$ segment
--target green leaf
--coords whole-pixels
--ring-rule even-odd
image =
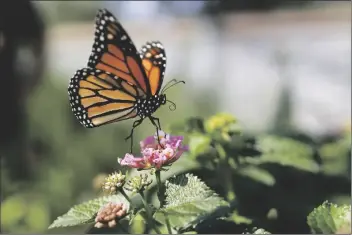
[[[319,153],[321,157],[322,161],[322,166],[321,166],[323,174],[334,175],[344,175],[348,177],[350,176],[349,169],[350,165],[348,161],[351,155],[350,156],[351,141],[345,138],[332,143],[326,144],[319,148]]]
[[[271,233],[261,228],[254,227],[250,232],[245,232],[242,234],[271,234]]]
[[[139,209],[130,214],[130,219],[129,223],[130,227],[130,233],[133,234],[140,234],[144,233],[146,225],[145,216],[146,218],[146,213],[144,207],[143,209]]]
[[[205,135],[200,134],[196,133],[198,134],[191,134],[190,137],[189,145],[190,147],[190,152],[191,152],[193,156],[197,156],[203,153],[210,147],[211,139],[210,137]]]
[[[46,231],[47,226],[50,221],[48,221],[49,215],[48,206],[46,200],[38,195],[34,194],[26,193],[16,194],[10,197],[6,198],[1,204],[1,227],[6,231],[12,231],[16,233],[23,233],[21,232],[29,233],[42,232]]]
[[[258,137],[257,142],[257,146],[258,150],[262,153],[261,157],[255,158],[246,158],[246,162],[256,164],[269,163],[276,163],[285,166],[289,166],[297,168],[301,170],[317,173],[320,169],[318,165],[313,158],[313,150],[310,146],[295,140],[288,138],[281,137],[269,135],[267,136]]]
[[[127,213],[129,209],[129,204],[127,200],[123,196],[119,195],[110,195],[112,196],[107,196],[94,199],[84,203],[82,203],[73,207],[65,214],[57,218],[49,227],[49,229],[60,227],[64,227],[73,226],[89,223],[93,222],[94,218],[101,207],[110,202],[119,202],[123,203],[126,209]]]
[[[275,178],[267,171],[256,166],[250,165],[248,166],[242,167],[238,168],[238,169],[237,173],[243,176],[245,176],[254,180],[262,183],[269,186],[273,186],[275,183]]]
[[[197,232],[195,231],[189,231],[182,233],[183,234],[197,234]]]
[[[235,211],[231,213],[230,216],[225,218],[224,220],[229,221],[231,221],[237,224],[250,224],[252,223],[252,219],[248,218],[244,216],[242,216],[236,211]]]
[[[16,225],[16,222],[24,218],[26,213],[25,210],[26,206],[26,202],[25,198],[21,195],[15,195],[13,196],[8,198],[1,203],[1,226],[7,228]]]
[[[226,214],[229,204],[225,201],[207,186],[198,178],[189,173],[184,175],[181,175],[170,178],[165,184],[166,190],[166,203],[164,207],[155,214],[155,218],[161,223],[165,223],[165,218],[164,213],[166,213],[170,223],[171,227],[178,229],[181,228],[185,228],[196,225],[207,218],[221,213]]]
[[[311,229],[312,233],[322,233],[326,234],[339,233],[341,232],[338,232],[346,229],[350,231],[344,231],[343,234],[351,234],[351,205],[345,205],[339,206],[325,201],[322,205],[316,208],[309,214],[307,218],[307,222]]]

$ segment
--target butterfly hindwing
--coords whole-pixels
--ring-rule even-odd
[[[88,63],[88,67],[109,72],[130,83],[139,87],[146,95],[150,95],[151,91],[148,79],[143,68],[139,53],[137,51],[131,39],[120,23],[117,20],[110,12],[104,9],[105,10],[99,10],[96,19],[95,38],[92,50]]]
[[[125,80],[106,72],[90,68],[85,68],[77,71],[75,75],[71,78],[68,90],[70,103],[73,112],[81,124],[86,127],[91,128],[102,125],[135,117],[137,116],[136,103],[136,99],[143,97],[144,93],[134,85],[126,82]]]
[[[140,53],[141,58],[144,69],[149,81],[150,86],[152,95],[157,95],[161,88],[163,81],[166,65],[166,55],[165,50],[162,44],[158,41],[151,41],[153,42],[148,42],[141,48]]]

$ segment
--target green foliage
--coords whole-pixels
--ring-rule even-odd
[[[136,211],[132,211],[131,210],[129,226],[130,224],[130,229],[129,229],[131,234],[143,234],[146,228],[145,213],[145,209],[140,209],[135,212]]]
[[[247,161],[254,164],[273,163],[279,164],[285,166],[289,166],[293,167],[297,169],[308,171],[316,173],[319,171],[319,166],[314,159],[313,150],[309,145],[287,138],[276,136],[269,135],[267,136],[261,136],[257,138],[257,148],[261,153],[261,158],[246,158]]]
[[[251,165],[246,165],[248,166],[239,167],[237,173],[242,176],[247,177],[258,182],[269,186],[273,186],[274,185],[276,180],[275,179],[267,170]]]
[[[349,195],[350,179],[334,178],[336,176],[346,176],[350,174],[350,135],[338,136],[330,142],[308,142],[302,139],[271,134],[260,134],[255,137],[247,135],[240,127],[235,119],[226,114],[218,114],[208,119],[192,118],[182,124],[178,124],[171,127],[173,133],[185,135],[189,141],[192,159],[199,164],[200,169],[196,171],[207,184],[227,199],[232,205],[232,212],[222,220],[232,222],[231,228],[241,233],[240,224],[247,224],[248,228],[256,224],[266,225],[263,227],[274,233],[283,233],[288,232],[305,233],[309,231],[306,224],[298,222],[307,216],[311,208],[319,204],[321,200],[333,196]],[[293,224],[290,231],[283,225],[289,220]],[[207,226],[202,231],[212,233],[211,227]],[[219,233],[218,229],[212,232]]]
[[[309,214],[307,218],[307,222],[310,227],[312,232],[316,234],[322,234],[320,233],[327,234],[351,234],[351,205],[345,205],[339,206],[325,201],[323,204],[316,208]]]
[[[348,177],[351,175],[350,168],[350,164],[346,164],[346,163],[350,157],[351,147],[350,149],[351,143],[351,135],[349,134],[335,142],[323,145],[319,148],[319,152],[323,162],[322,169],[323,173],[329,175],[342,175]]]
[[[196,225],[204,220],[220,207],[228,207],[228,203],[216,194],[199,179],[191,174],[187,174],[185,175],[181,175],[171,178],[165,183],[166,191],[166,204],[155,216],[159,222],[163,223],[164,217],[166,215],[171,226],[176,229],[186,228],[187,227]]]
[[[99,198],[77,205],[72,208],[65,214],[57,218],[49,227],[49,229],[60,227],[74,226],[94,222],[95,216],[99,209],[103,207],[106,203],[113,202],[117,203],[119,202],[123,204],[127,211],[129,210],[129,202],[125,198],[120,195],[113,195]]]
[[[12,231],[18,233],[34,233],[38,231],[44,232],[46,229],[47,223],[49,223],[49,214],[47,208],[46,201],[39,198],[38,195],[20,194],[10,197],[1,203],[1,227],[6,231]]]
[[[250,231],[252,232],[248,232],[242,234],[271,234],[271,233],[261,228],[254,228]]]
[[[232,221],[237,224],[250,224],[248,225],[252,224],[253,221],[250,219],[246,217],[239,215],[240,214],[236,211],[232,211],[234,212],[230,213],[228,217],[224,218],[225,220]]]
[[[324,200],[336,198],[350,198],[350,186],[351,136],[350,132],[337,135],[328,141],[307,141],[287,135],[256,133],[250,136],[241,127],[237,119],[229,114],[223,113],[207,118],[188,118],[194,114],[212,113],[202,97],[195,97],[195,103],[188,102],[189,98],[178,94],[177,101],[186,105],[178,106],[177,115],[170,115],[166,107],[165,112],[159,110],[157,116],[164,121],[162,125],[169,126],[169,133],[183,135],[190,148],[190,152],[185,154],[167,171],[162,171],[161,178],[165,191],[166,204],[159,208],[156,179],[145,190],[146,199],[153,215],[154,220],[150,220],[141,202],[140,195],[136,194],[131,199],[131,209],[120,225],[121,230],[112,232],[128,231],[132,233],[175,233],[192,234],[203,233],[243,233],[247,231],[252,234],[275,233],[309,233],[311,227],[313,232],[342,232],[346,223],[339,219],[343,214],[338,206],[321,206],[308,216],[308,225],[305,221],[309,212]],[[29,143],[38,147],[30,150],[35,163],[36,172],[31,183],[14,182],[6,175],[9,170],[1,164],[2,190],[1,226],[5,232],[44,232],[52,220],[76,203],[96,197],[91,187],[92,180],[96,175],[120,170],[115,158],[123,156],[129,147],[124,141],[124,137],[128,135],[131,123],[107,125],[93,130],[86,130],[78,124],[69,108],[66,87],[48,80],[41,84],[28,102]],[[52,224],[49,228],[77,225],[92,222],[97,212],[108,200],[100,197],[74,207]],[[154,132],[154,128],[147,123],[135,131],[135,143]],[[141,172],[132,169],[128,174],[129,179]],[[126,201],[121,195],[114,195],[116,201]],[[105,234],[105,229],[97,232]],[[134,145],[137,153],[138,144]],[[71,232],[77,230],[65,230]]]
[[[190,151],[193,156],[197,156],[202,154],[202,153],[207,151],[210,147],[211,139],[210,137],[198,134],[193,134],[190,139],[189,144],[190,142]]]

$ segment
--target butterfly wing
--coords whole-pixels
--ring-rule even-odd
[[[140,51],[141,58],[144,69],[146,74],[148,78],[149,84],[151,91],[151,95],[155,95],[159,94],[163,81],[166,65],[166,54],[163,45],[158,41],[151,41],[153,42],[148,42],[144,45]]]
[[[142,89],[146,95],[150,95],[151,93],[149,82],[142,65],[139,53],[137,51],[131,39],[120,23],[117,20],[109,11],[104,9],[99,11],[96,17],[95,39],[90,57],[88,63],[88,67],[109,72]]]
[[[129,83],[125,80],[106,72],[90,68],[85,68],[77,71],[71,79],[68,89],[70,104],[73,112],[82,125],[88,128],[92,128],[113,122],[120,121],[136,117],[137,115],[136,104],[136,100],[144,95],[144,91],[135,85]]]

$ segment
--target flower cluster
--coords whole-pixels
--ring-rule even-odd
[[[95,219],[95,223],[94,227],[98,228],[107,227],[111,228],[116,226],[116,221],[120,218],[126,215],[126,209],[123,208],[123,204],[121,203],[115,203],[111,202],[107,204],[97,213],[97,215]]]
[[[143,192],[152,182],[152,180],[148,179],[148,175],[146,174],[141,174],[143,175],[136,176],[129,180],[125,186],[125,189],[129,191],[131,191],[135,193],[139,192]]]
[[[106,176],[105,181],[102,186],[103,191],[107,192],[111,194],[116,193],[117,189],[121,188],[124,185],[126,176],[120,172],[114,172],[107,177]]]
[[[124,166],[128,166],[132,168],[143,169],[152,169],[150,168],[160,169],[165,166],[169,166],[174,162],[179,159],[182,154],[186,151],[188,151],[188,147],[183,145],[182,146],[183,136],[171,136],[162,131],[158,131],[159,137],[158,135],[152,136],[147,137],[144,141],[140,142],[142,157],[136,157],[131,154],[126,154],[123,159],[119,158],[118,161],[120,165]]]

